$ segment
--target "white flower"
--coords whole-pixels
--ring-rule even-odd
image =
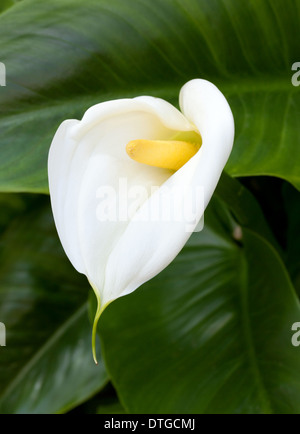
[[[200,220],[217,184],[231,151],[234,137],[234,121],[229,105],[220,91],[208,81],[197,79],[186,83],[180,93],[181,112],[164,100],[148,96],[104,102],[89,108],[81,121],[69,120],[62,123],[53,140],[49,155],[49,187],[54,218],[61,242],[69,259],[78,271],[86,275],[96,294],[99,304],[93,333],[101,313],[112,300],[130,293],[164,269],[177,255]],[[116,192],[106,197],[106,204],[121,207],[126,204],[130,207],[129,219],[111,218],[105,221],[98,216],[103,191]],[[126,195],[120,185],[120,179],[126,180],[128,192],[143,186],[146,193],[136,197]],[[176,218],[179,210],[185,207],[189,215],[184,218]],[[204,193],[204,204],[197,192],[201,186]],[[161,212],[169,216],[168,220],[161,218]],[[169,205],[175,201],[176,211]]]

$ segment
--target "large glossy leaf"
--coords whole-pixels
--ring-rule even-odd
[[[107,365],[124,407],[133,413],[300,413],[300,376],[299,371],[300,351],[291,344],[291,325],[300,318],[300,306],[284,266],[273,247],[260,236],[248,229],[243,229],[243,235],[236,243],[232,235],[232,223],[220,207],[215,204],[206,215],[206,224],[203,233],[194,234],[177,259],[162,273],[133,294],[112,304],[103,315],[101,333]]]
[[[47,154],[51,139],[59,123],[66,118],[80,118],[90,105],[109,99],[142,94],[156,95],[177,103],[179,89],[184,82],[195,77],[202,77],[216,83],[230,100],[237,124],[237,140],[227,168],[234,175],[253,175],[266,174],[285,178],[299,188],[300,184],[297,162],[300,157],[298,118],[300,111],[300,91],[291,84],[292,64],[298,60],[300,44],[299,34],[300,0],[288,2],[284,0],[252,0],[245,2],[233,0],[137,0],[130,2],[119,0],[86,0],[82,2],[75,0],[25,0],[0,15],[1,61],[7,65],[7,88],[0,88],[0,190],[5,191],[47,191],[47,177],[46,170]]]
[[[5,214],[8,208],[11,221],[2,236],[0,248],[0,321],[6,325],[7,337],[6,347],[0,347],[0,413],[61,413],[79,404],[97,392],[107,382],[107,376],[102,362],[97,368],[93,361],[91,351],[91,325],[88,319],[87,307],[88,283],[73,270],[60,246],[54,226],[47,199],[36,198],[29,201],[29,209],[20,214],[20,202],[25,207],[28,202],[14,196],[5,196],[1,202],[7,205],[1,208],[1,215]],[[16,208],[17,217],[11,218],[11,208]]]

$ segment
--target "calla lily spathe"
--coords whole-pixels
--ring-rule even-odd
[[[232,113],[224,96],[211,82],[197,79],[185,84],[180,93],[180,111],[164,100],[148,96],[104,102],[91,107],[80,120],[67,120],[60,125],[51,145],[48,164],[50,193],[54,218],[61,242],[68,257],[77,271],[86,275],[96,294],[99,304],[96,321],[107,304],[117,298],[130,293],[164,269],[177,256],[192,232],[186,230],[186,221],[152,221],[146,218],[150,209],[163,205],[167,196],[176,195],[176,202],[182,205],[188,193],[201,186],[204,192],[204,207],[193,203],[196,214],[192,229],[196,227],[214,191],[232,148],[234,136],[234,123]],[[155,142],[163,150],[164,144],[184,141],[193,134],[198,136],[202,142],[195,154],[177,170],[170,170],[167,164],[157,167],[132,160],[126,152],[127,143],[145,142],[151,147]],[[149,196],[135,206],[135,212],[129,221],[115,221],[99,222],[96,211],[99,201],[97,193],[100,186],[110,186],[120,195],[119,182],[121,178],[126,179],[129,187],[142,185],[146,187]],[[153,194],[150,189],[151,185],[160,187]]]

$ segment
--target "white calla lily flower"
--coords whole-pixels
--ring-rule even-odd
[[[62,123],[54,138],[50,149],[48,166],[50,195],[55,222],[62,245],[73,266],[81,273],[86,275],[97,296],[98,305],[93,334],[94,343],[97,322],[105,307],[112,301],[133,291],[164,269],[178,254],[201,219],[204,211],[214,191],[231,151],[234,137],[234,123],[231,110],[223,94],[210,82],[198,79],[185,83],[180,93],[180,111],[164,100],[148,96],[104,102],[89,108],[81,121],[69,120]],[[117,208],[105,222],[99,215],[104,213],[100,202],[105,195],[107,207]],[[143,187],[144,195],[125,194],[119,180],[126,180],[127,192]],[[120,218],[117,212],[126,204],[130,209],[129,218]],[[184,218],[178,218],[178,213],[183,207],[187,210]],[[170,199],[175,199],[176,206],[171,209],[171,203]],[[204,195],[204,199],[198,192],[199,186]],[[161,218],[161,214],[169,215],[167,219]]]

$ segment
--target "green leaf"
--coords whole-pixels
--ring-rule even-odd
[[[25,0],[0,16],[1,61],[7,65],[7,86],[0,88],[0,126],[1,130],[0,149],[0,191],[47,192],[47,155],[51,140],[59,124],[66,118],[81,118],[85,110],[93,104],[110,99],[147,94],[162,97],[176,104],[180,87],[188,80],[196,77],[205,78],[217,84],[231,102],[236,122],[236,141],[227,169],[233,176],[260,175],[264,174],[282,177],[300,188],[300,179],[296,163],[300,158],[300,131],[298,124],[300,109],[300,92],[291,82],[293,63],[299,60],[299,33],[300,1],[287,2],[283,0],[253,0],[246,2],[231,0],[160,0],[127,2],[122,0],[87,0],[83,2],[72,0]]]
[[[0,7],[0,13],[1,13],[15,4],[14,0],[1,0]]]
[[[100,329],[107,368],[125,409],[132,413],[207,413],[243,413],[300,413],[300,350],[291,346],[292,324],[300,319],[300,306],[282,261],[272,246],[256,233],[244,228],[238,244],[233,239],[231,230],[232,224],[226,212],[221,219],[220,204],[213,203],[207,213],[204,232],[193,235],[187,245],[171,265],[158,276],[134,293],[111,304],[103,315]]]
[[[0,321],[5,324],[7,333],[6,347],[0,347],[0,412],[12,414],[62,413],[76,406],[98,392],[107,383],[107,375],[102,361],[97,368],[93,362],[91,350],[91,325],[88,319],[87,301],[89,286],[84,278],[74,271],[59,244],[47,198],[38,197],[29,201],[28,209],[12,220],[2,237],[0,251]],[[6,196],[6,203],[11,197],[11,203],[15,206],[16,196]],[[6,208],[2,208],[0,213],[5,214]]]

